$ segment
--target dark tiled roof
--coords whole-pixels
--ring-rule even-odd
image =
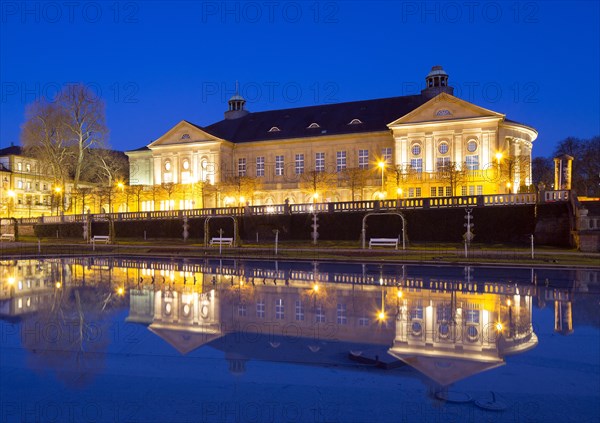
[[[405,115],[425,103],[429,99],[420,95],[407,96],[322,105],[250,113],[243,117],[237,119],[223,120],[202,128],[205,131],[220,138],[237,143],[278,139],[301,138],[323,135],[329,135],[383,131],[388,131],[387,124]],[[306,129],[312,123],[317,123],[320,128]],[[363,123],[348,125],[353,119],[358,119]],[[281,130],[277,132],[268,132],[274,126]]]
[[[18,146],[11,145],[10,147],[5,147],[7,148],[0,149],[0,156],[15,155],[22,155],[22,147]]]
[[[131,151],[131,152],[136,151],[145,151],[150,149],[146,146],[145,146],[132,150],[127,150],[128,152]]]

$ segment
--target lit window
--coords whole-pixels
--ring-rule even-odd
[[[482,185],[478,185],[477,188],[477,195],[483,195],[483,187]]]
[[[361,169],[368,169],[369,161],[369,157],[368,150],[364,149],[359,149],[358,154],[358,167]]]
[[[17,171],[21,171],[22,169],[22,164],[23,163],[19,162],[17,164]]]
[[[264,177],[265,173],[265,160],[264,156],[261,156],[256,158],[256,176],[259,177]]]
[[[310,124],[307,128],[309,129],[320,128],[320,127],[316,122],[315,124],[314,122]]]
[[[443,171],[448,170],[448,166],[450,165],[450,157],[446,156],[447,157],[438,157],[436,161],[437,172],[438,171]]]
[[[420,158],[414,158],[410,160],[410,163],[411,169],[413,172],[420,173],[422,172],[422,159]]]
[[[408,191],[408,197],[410,198],[414,198],[415,194],[415,192],[414,188],[409,188]]]
[[[188,170],[190,166],[190,164],[189,160],[185,159],[184,159],[182,163],[182,166],[184,170]]]
[[[338,172],[342,171],[346,169],[346,151],[338,151],[336,154],[336,169]]]
[[[445,154],[448,152],[449,148],[449,146],[447,142],[440,142],[438,146],[438,150],[440,154]]]
[[[28,162],[26,165],[26,172],[30,172],[31,170],[31,166]]]
[[[301,301],[299,300],[297,300],[295,304],[295,317],[297,321],[304,321],[304,309]]]
[[[421,197],[421,187],[416,187],[415,190],[415,195],[417,198]]]
[[[17,187],[18,189],[22,189],[23,187],[23,182],[22,180],[18,180],[17,183]]]
[[[462,186],[461,189],[461,196],[466,196],[467,194],[467,188],[466,186]]]
[[[274,126],[275,127],[270,128],[268,132],[280,132],[280,129],[278,127]]]
[[[317,152],[315,156],[315,171],[319,172],[323,172],[325,169],[325,153],[323,152]]]
[[[238,176],[246,176],[246,158],[239,158],[238,161]]]
[[[326,320],[324,311],[322,306],[320,305],[316,307],[315,318],[316,323],[324,323]]]
[[[345,325],[347,322],[346,304],[337,304],[337,324],[340,324]]]
[[[284,156],[282,155],[277,155],[275,159],[275,175],[278,176],[282,176],[284,172]]]
[[[467,151],[472,153],[476,151],[478,146],[477,142],[474,140],[470,140],[467,144]]]
[[[469,186],[469,195],[474,195],[475,193],[475,186]]]
[[[446,189],[446,196],[449,197],[453,196],[452,189],[450,186],[447,186]]]
[[[466,166],[467,170],[478,170],[479,168],[479,156],[477,155],[467,155],[466,158]]]
[[[304,173],[304,154],[296,154],[295,157],[295,174],[299,175]]]
[[[259,318],[264,318],[265,316],[265,301],[261,299],[256,304],[256,316]]]
[[[282,298],[276,300],[275,313],[275,315],[276,319],[280,320],[284,319],[284,303]]]
[[[164,162],[164,168],[167,172],[171,170],[171,162],[168,160]]]
[[[414,144],[411,149],[412,155],[417,156],[419,156],[421,153],[421,146],[418,144]]]
[[[382,149],[382,157],[383,161],[389,164],[392,162],[392,149],[391,147],[387,147]]]
[[[359,119],[355,118],[356,119],[352,119],[348,124],[349,125],[353,125],[360,124],[364,123]]]
[[[440,197],[444,196],[444,187],[439,187],[438,190],[438,194]]]
[[[431,187],[430,190],[430,195],[431,197],[435,197],[437,193],[437,191],[436,187]]]

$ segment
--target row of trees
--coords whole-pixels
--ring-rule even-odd
[[[589,139],[582,139],[573,137],[569,137],[559,142],[554,150],[553,157],[537,157],[533,159],[532,177],[534,185],[549,188],[554,186],[554,162],[552,158],[565,154],[573,157],[572,187],[580,196],[600,196],[600,136],[596,136]]]

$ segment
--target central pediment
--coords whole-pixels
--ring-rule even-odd
[[[162,147],[181,146],[192,144],[226,141],[208,133],[201,128],[187,121],[182,120],[163,135],[148,145],[148,148],[153,149]]]
[[[425,124],[429,124],[433,123],[438,124],[444,121],[449,121],[471,119],[492,118],[503,119],[505,115],[481,107],[458,98],[446,93],[441,93],[427,102],[387,125],[391,129],[405,125]]]

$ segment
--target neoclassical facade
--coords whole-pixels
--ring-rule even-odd
[[[245,100],[237,94],[231,98],[223,120],[203,127],[183,120],[147,146],[126,153],[130,160],[130,184],[152,186],[168,184],[191,187],[185,200],[168,203],[145,202],[143,209],[209,207],[249,202],[255,204],[307,203],[315,201],[345,201],[378,198],[408,198],[513,193],[529,189],[531,182],[531,151],[538,132],[529,126],[507,119],[504,114],[486,109],[453,96],[453,88],[448,85],[448,76],[441,66],[434,66],[426,78],[426,87],[416,95],[258,112],[247,111]]]

